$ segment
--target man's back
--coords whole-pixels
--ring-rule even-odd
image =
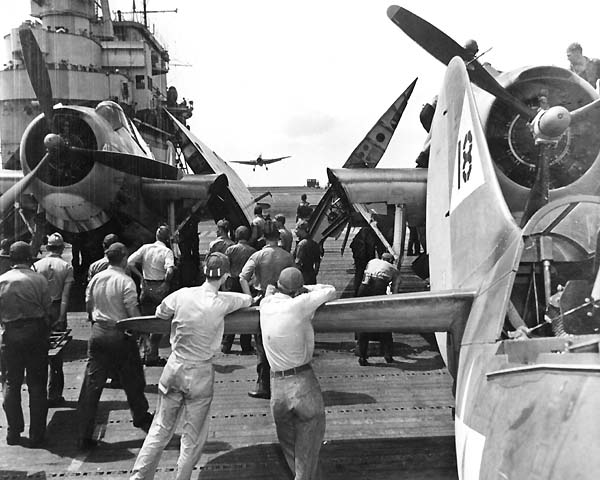
[[[0,321],[7,322],[17,320],[21,318],[37,318],[45,316],[48,311],[50,304],[50,300],[47,280],[43,275],[26,268],[14,268],[0,276]]]
[[[88,285],[86,292],[86,304],[93,306],[92,311],[92,318],[96,321],[101,320],[112,323],[130,316],[134,316],[137,305],[137,292],[133,279],[126,274],[123,269],[116,267],[108,267],[107,269],[94,276]]]
[[[143,276],[145,280],[159,281],[163,281],[168,268],[174,266],[174,258],[172,250],[167,247],[161,240],[150,244],[146,244],[141,247],[128,258],[128,263],[141,263]]]
[[[267,245],[250,257],[246,263],[240,275],[249,281],[253,272],[256,277],[260,290],[265,291],[268,285],[276,285],[280,273],[284,268],[295,265],[292,254],[287,252],[280,247]]]
[[[208,361],[219,351],[224,327],[224,316],[229,313],[245,306],[249,306],[252,298],[244,294],[229,292],[214,292],[206,283],[199,287],[182,288],[165,298],[157,310],[157,316],[164,319],[172,318],[170,341],[173,354],[180,360],[193,363]]]
[[[225,252],[230,261],[230,273],[232,277],[239,277],[243,267],[252,254],[256,253],[256,249],[251,246],[247,243],[238,242],[236,244],[229,246]]]
[[[34,269],[41,274],[47,279],[49,288],[50,296],[53,301],[60,300],[61,298],[63,289],[66,283],[73,282],[74,278],[73,273],[73,267],[58,255],[49,255],[35,262]]]

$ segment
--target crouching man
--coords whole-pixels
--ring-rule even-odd
[[[335,290],[333,286],[320,284],[304,286],[302,273],[296,267],[288,267],[281,272],[276,288],[272,285],[267,288],[266,295],[260,306],[260,322],[266,355],[271,368],[271,408],[276,425],[277,435],[287,463],[296,480],[314,480],[319,478],[318,467],[319,452],[325,431],[325,413],[323,399],[319,384],[310,364],[314,349],[314,333],[312,322],[316,309],[321,305],[335,298]]]
[[[159,381],[159,397],[156,415],[134,465],[131,480],[150,479],[154,477],[162,452],[173,436],[180,413],[184,423],[180,443],[180,451],[175,478],[179,480],[190,479],[194,467],[199,460],[208,435],[209,411],[213,396],[214,371],[212,361],[213,356],[219,351],[224,330],[224,316],[238,309],[252,305],[252,297],[246,294],[218,291],[230,274],[230,265],[226,255],[215,251],[207,257],[204,269],[206,280],[200,287],[183,288],[167,296],[156,309],[156,316],[166,320],[171,319],[171,352]]]

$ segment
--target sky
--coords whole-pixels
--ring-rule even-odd
[[[289,159],[272,165],[268,169],[231,164],[248,186],[305,185],[308,178],[317,178],[323,187],[327,181],[326,168],[340,168],[371,127],[415,77],[420,78],[399,125],[379,167],[412,167],[426,136],[418,120],[420,108],[439,91],[445,67],[419,47],[389,20],[386,13],[391,0],[227,0],[146,0],[149,11],[179,9],[177,13],[149,14],[149,23],[169,50],[172,64],[188,64],[192,66],[171,66],[168,83],[176,86],[180,97],[194,101],[194,115],[188,122],[194,134],[226,160],[251,160],[262,154],[264,158],[292,155]],[[565,51],[568,43],[580,41],[585,56],[600,57],[600,48],[596,47],[597,17],[586,0],[539,0],[492,2],[469,0],[411,0],[397,3],[438,27],[462,45],[469,38],[477,39],[481,52],[493,48],[482,59],[502,71],[529,65],[549,64],[567,67]],[[14,6],[4,9],[0,21],[0,32],[4,34],[27,18],[30,2],[21,0]],[[110,0],[111,10],[131,11],[133,0]]]

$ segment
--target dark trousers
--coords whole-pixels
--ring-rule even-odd
[[[258,390],[262,390],[270,392],[270,366],[267,359],[263,343],[262,334],[260,333],[254,336],[255,340],[257,359],[257,386]]]
[[[49,369],[48,384],[48,400],[58,400],[62,397],[64,388],[63,356],[62,351],[57,354],[48,358]],[[50,310],[50,323],[53,332],[58,332],[65,331],[67,328],[66,322],[59,324],[57,323],[60,313],[60,300],[59,300],[52,303]]]
[[[142,315],[155,315],[156,309],[161,302],[169,293],[168,289],[163,281],[153,281],[143,280],[141,288],[140,301],[140,310]],[[159,345],[163,334],[142,334],[138,337],[143,345],[144,357],[144,361],[156,361],[159,357]]]
[[[392,357],[393,351],[393,336],[391,332],[364,332],[356,334],[358,340],[357,344],[359,357],[365,359],[368,357],[368,349],[369,341],[380,341],[383,355],[386,359]],[[359,287],[357,296],[362,297],[379,295],[383,295],[386,293],[388,282],[380,279],[370,279],[367,284],[361,283]]]
[[[0,355],[4,373],[4,382],[3,386],[4,396],[3,407],[6,415],[9,435],[17,435],[24,431],[24,421],[21,403],[21,389],[26,371],[26,378],[29,395],[30,423],[29,438],[34,441],[41,440],[45,437],[47,413],[47,389],[48,363],[47,359],[48,349],[48,327],[43,319],[25,321],[21,323],[7,326],[2,336],[2,341],[0,345]]]
[[[131,410],[134,425],[139,425],[144,421],[148,408],[148,403],[144,393],[145,381],[143,370],[135,340],[116,329],[108,331],[101,328],[95,323],[92,327],[92,333],[88,343],[88,362],[86,368],[78,403],[79,435],[81,439],[92,438],[94,430],[95,420],[99,400],[109,372],[116,372],[126,394],[128,403]]]
[[[251,345],[252,338],[251,334],[240,334],[240,345],[243,352],[247,352],[252,351],[252,343]],[[230,281],[228,283],[228,291],[243,293],[239,281],[239,277],[230,277]],[[225,350],[229,351],[233,344],[235,338],[235,334],[228,334],[224,336],[222,344]]]

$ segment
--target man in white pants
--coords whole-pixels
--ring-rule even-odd
[[[314,350],[314,333],[312,322],[316,309],[321,305],[335,298],[335,290],[333,286],[320,284],[304,286],[302,273],[296,267],[287,267],[280,274],[277,287],[269,286],[260,306],[260,322],[266,355],[271,368],[271,409],[276,425],[277,435],[287,463],[293,474],[295,480],[315,480],[319,478],[319,453],[325,430],[325,413],[323,399],[319,384],[310,364]]]
[[[209,411],[213,396],[214,371],[211,359],[220,349],[224,328],[224,316],[240,308],[251,306],[251,296],[240,293],[218,291],[229,276],[229,260],[223,253],[212,253],[207,257],[204,272],[207,279],[202,286],[181,289],[167,296],[156,309],[156,316],[167,320],[172,318],[170,341],[172,350],[159,381],[159,399],[155,417],[134,465],[131,480],[150,479],[154,477],[162,452],[172,437],[181,413],[184,422],[180,444],[180,455],[177,463],[176,480],[190,479],[194,467],[199,460],[208,435]]]

